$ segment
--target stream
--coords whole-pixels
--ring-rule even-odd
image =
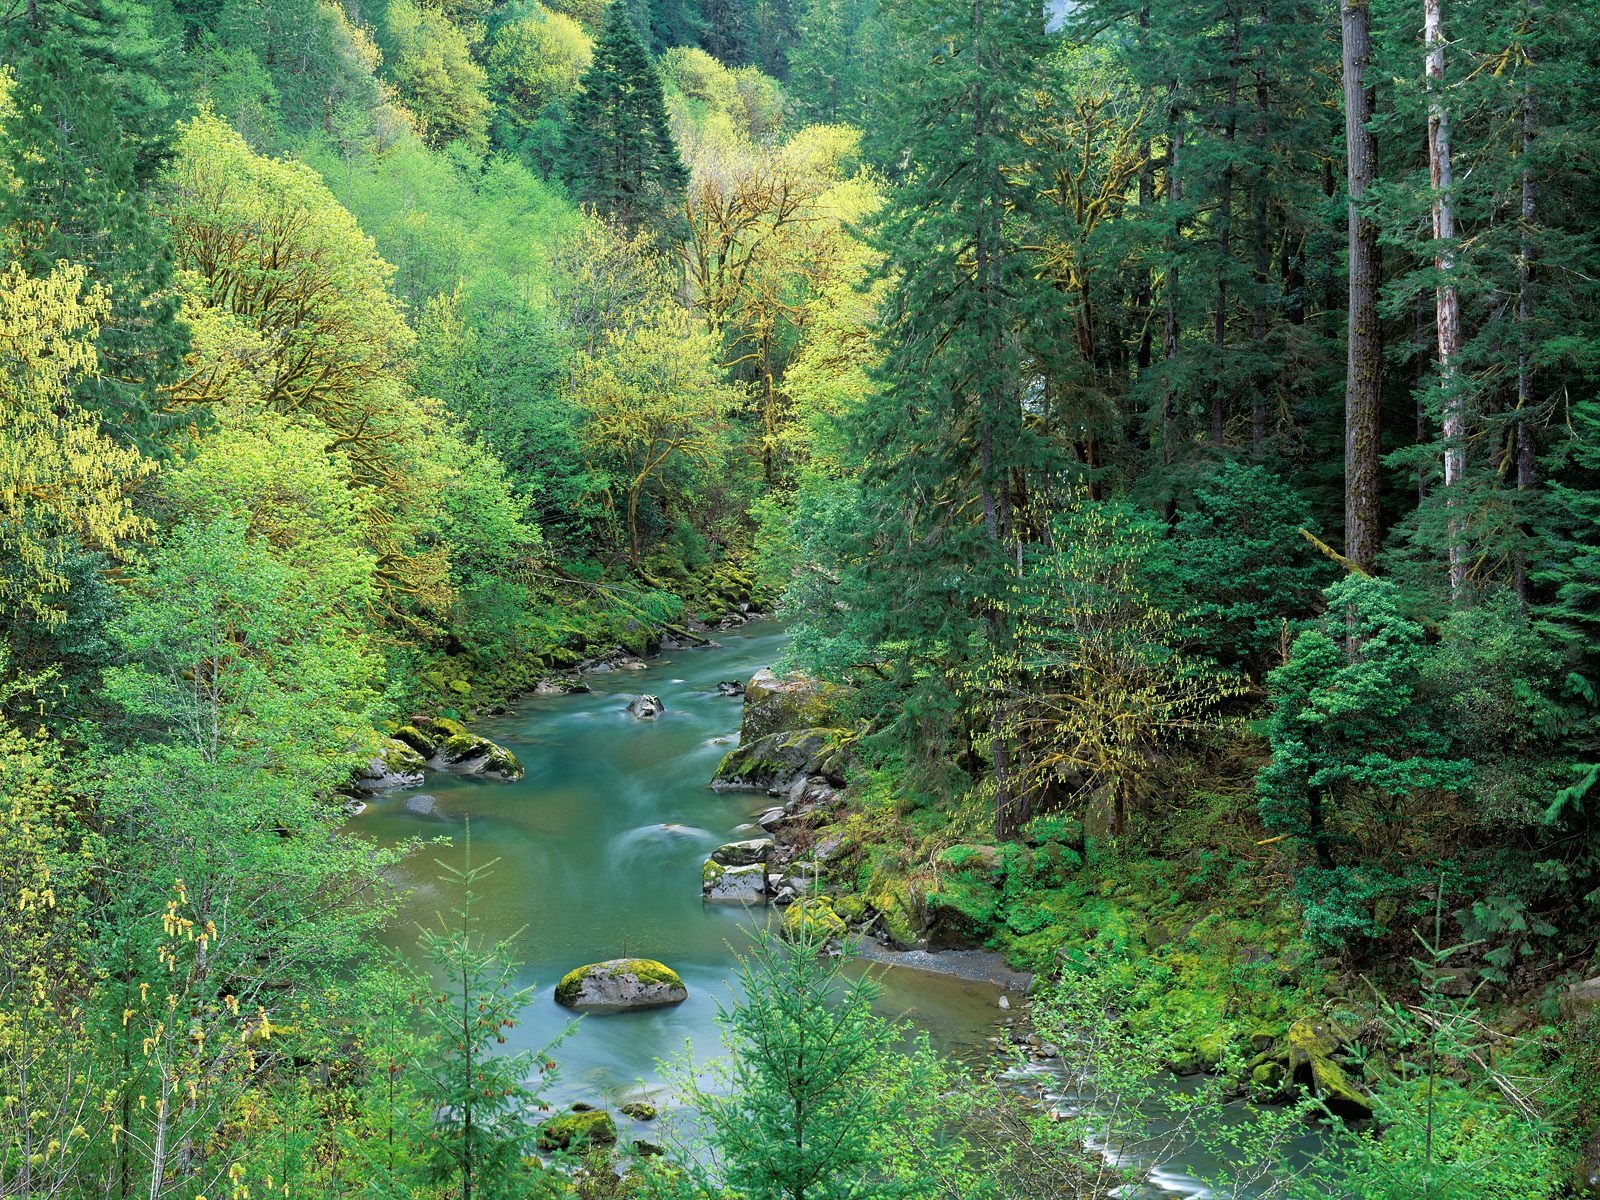
[[[413,948],[417,928],[458,907],[461,898],[439,879],[438,861],[463,865],[468,817],[475,864],[496,860],[474,908],[484,935],[508,939],[523,967],[517,983],[535,989],[507,1048],[538,1051],[572,1027],[553,1055],[560,1069],[544,1096],[555,1110],[579,1101],[610,1108],[645,1096],[670,1109],[660,1060],[704,1061],[720,1052],[716,1003],[730,999],[735,951],[747,944],[751,918],[741,906],[701,903],[701,865],[714,847],[751,832],[736,829],[771,803],[761,794],[712,792],[707,786],[721,758],[737,740],[742,701],[717,694],[719,680],[745,680],[780,657],[788,637],[776,621],[762,621],[717,636],[723,646],[670,651],[650,661],[648,670],[591,673],[589,694],[523,698],[508,715],[472,721],[473,730],[512,749],[527,767],[524,780],[509,782],[431,772],[422,787],[377,794],[351,828],[383,846],[414,838],[451,838],[449,845],[426,846],[399,866],[396,881],[408,894],[388,936],[394,946]],[[1003,988],[977,968],[958,975],[926,969],[928,955],[869,965],[882,986],[879,1010],[924,1030],[938,1051],[970,1060],[992,1057],[1004,1012],[998,1007]],[[553,1001],[554,985],[566,971],[583,964],[626,955],[660,959],[682,976],[690,998],[676,1007],[573,1019]],[[1169,1163],[1140,1197],[1204,1197],[1203,1187]],[[640,720],[623,711],[626,701],[645,691],[660,696],[667,710],[655,720]],[[616,1112],[622,1144],[659,1135]],[[437,799],[425,816],[405,807],[420,792]],[[1214,1164],[1194,1161],[1188,1169],[1203,1173]]]

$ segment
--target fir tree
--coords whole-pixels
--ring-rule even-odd
[[[864,600],[851,608],[865,624],[865,641],[899,664],[902,682],[921,693],[907,706],[901,727],[918,762],[946,763],[965,716],[954,718],[948,680],[965,659],[1000,649],[1006,634],[998,606],[1013,577],[1019,517],[1012,509],[1017,487],[1044,463],[1045,453],[1023,398],[1036,367],[1047,297],[1021,241],[1020,214],[1027,212],[1032,196],[1007,167],[1028,157],[1023,134],[1043,44],[1042,12],[1022,0],[985,0],[974,7],[946,0],[923,0],[895,14],[907,52],[891,88],[890,128],[909,174],[883,216],[881,240],[893,286],[880,385],[851,423],[864,470],[862,535],[867,539],[851,581]],[[1005,832],[1011,824],[1006,745],[996,738],[990,748],[997,782],[997,822]]]
[[[631,234],[644,227],[658,227],[666,220],[687,184],[687,175],[673,143],[666,116],[660,80],[624,3],[614,2],[608,8],[590,68],[584,73],[579,92],[568,103],[563,168],[576,200],[616,220]]]
[[[417,1090],[426,1108],[425,1162],[430,1179],[458,1189],[462,1200],[527,1194],[522,1157],[534,1134],[526,1115],[539,1101],[539,1093],[527,1081],[541,1077],[550,1065],[547,1052],[496,1053],[533,990],[514,986],[519,968],[507,939],[489,943],[478,926],[476,889],[495,864],[473,865],[469,828],[463,867],[442,864],[444,881],[462,896],[452,922],[440,916],[437,928],[424,928],[418,941],[429,968],[413,980],[425,1048],[415,1066]]]

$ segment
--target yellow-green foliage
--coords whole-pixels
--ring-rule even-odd
[[[64,265],[42,279],[31,278],[16,264],[0,272],[0,410],[5,411],[0,433],[0,551],[8,561],[8,569],[0,573],[0,612],[26,613],[49,624],[61,619],[52,599],[66,590],[67,580],[61,569],[72,539],[119,556],[125,543],[150,529],[128,501],[128,486],[155,470],[155,464],[104,435],[94,417],[70,401],[69,388],[74,380],[98,372],[94,340],[107,309],[104,293],[86,286],[84,268]]]
[[[593,39],[569,16],[537,6],[532,15],[508,23],[497,32],[487,61],[491,82],[518,119],[530,120],[548,105],[571,94],[593,58]]]

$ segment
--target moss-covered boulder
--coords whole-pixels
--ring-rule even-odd
[[[373,758],[360,773],[361,786],[370,789],[382,789],[415,786],[424,780],[424,759],[411,746],[394,738],[380,738]]]
[[[787,733],[834,724],[845,693],[841,687],[804,676],[779,678],[771,670],[763,669],[755,674],[745,686],[741,739],[745,742],[753,742],[776,733]]]
[[[1334,1058],[1343,1040],[1342,1034],[1332,1023],[1303,1017],[1291,1025],[1287,1033],[1289,1071],[1294,1081],[1304,1086],[1310,1086],[1330,1111],[1340,1116],[1362,1118],[1371,1116],[1371,1105]]]
[[[846,921],[836,913],[830,900],[825,895],[799,899],[785,910],[782,922],[782,931],[785,937],[795,941],[801,938],[828,940],[843,937],[847,931]]]
[[[687,998],[687,990],[678,974],[659,961],[639,958],[610,960],[581,966],[567,973],[555,987],[555,1001],[565,1007],[586,1011],[622,1011],[667,1006],[680,1003]]]
[[[536,1144],[540,1150],[548,1153],[581,1149],[592,1146],[608,1146],[617,1143],[617,1131],[615,1121],[607,1111],[591,1110],[565,1112],[548,1119],[537,1127]]]
[[[462,723],[452,718],[440,716],[429,718],[420,718],[414,723],[421,728],[425,729],[438,740],[447,739],[454,736],[466,736],[469,732]]]
[[[722,760],[712,781],[713,790],[782,791],[805,777],[816,773],[823,768],[834,730],[813,728],[790,732],[778,732],[752,740],[745,739]]]
[[[922,905],[907,880],[895,878],[883,878],[875,881],[867,896],[867,903],[877,915],[883,934],[893,946],[899,949],[913,949],[923,944],[926,919]]]
[[[977,948],[983,946],[994,930],[1000,894],[986,881],[976,882],[962,876],[945,878],[936,889],[929,892],[925,900],[927,949],[933,950]]]
[[[711,859],[718,864],[727,867],[767,863],[774,848],[774,843],[769,839],[749,839],[723,844],[712,852]]]
[[[655,1104],[647,1100],[626,1102],[620,1106],[620,1111],[625,1115],[635,1120],[642,1121],[652,1121],[659,1115]]]
[[[512,752],[486,738],[468,733],[449,736],[438,748],[436,759],[451,770],[463,774],[481,774],[511,780],[521,779],[525,772],[521,763]]]
[[[704,865],[702,873],[702,896],[704,901],[761,905],[767,902],[769,890],[767,869],[764,863],[730,866],[717,862],[715,858],[709,858]]]
[[[394,732],[393,737],[411,748],[425,760],[433,757],[437,751],[438,740],[418,728],[413,723],[400,726]]]
[[[946,870],[963,872],[998,883],[1005,868],[1001,850],[998,846],[979,844],[959,844],[940,851],[935,860],[937,865]]]

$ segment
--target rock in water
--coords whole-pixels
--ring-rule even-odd
[[[437,817],[441,815],[437,808],[437,799],[432,794],[418,793],[407,798],[403,807],[404,812],[409,815],[423,817]]]
[[[737,681],[722,681],[717,684],[717,692],[720,697],[741,697],[745,695],[745,685]]]
[[[575,1106],[575,1110],[548,1119],[537,1127],[536,1144],[541,1151],[550,1152],[579,1149],[589,1146],[609,1146],[617,1141],[617,1132],[614,1120],[607,1111]]]
[[[524,777],[524,767],[512,752],[485,738],[468,733],[452,735],[441,745],[435,760],[454,772],[465,774],[479,774],[513,781]]]
[[[761,905],[766,904],[769,890],[766,865],[760,862],[737,866],[726,866],[711,858],[704,864],[702,880],[703,901]]]
[[[727,843],[717,848],[711,855],[713,861],[725,867],[745,866],[767,862],[775,844],[771,840],[757,838]]]
[[[687,998],[687,989],[673,970],[656,960],[629,958],[589,964],[570,971],[558,983],[555,992],[556,1003],[578,1010],[621,1011],[665,1006],[680,1003]]]
[[[408,744],[394,738],[385,738],[380,742],[377,755],[361,773],[361,784],[370,789],[382,789],[411,786],[421,783],[424,777],[422,756]]]
[[[641,695],[629,703],[626,707],[626,711],[635,716],[642,719],[653,719],[665,711],[665,706],[659,698],[653,695]]]

